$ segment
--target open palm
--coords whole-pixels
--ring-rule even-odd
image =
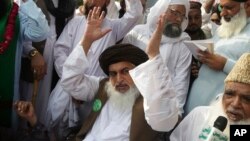
[[[87,40],[92,43],[93,42],[96,40],[100,39],[101,38],[105,35],[110,31],[112,30],[110,29],[102,29],[102,27],[101,26],[104,19],[105,12],[102,12],[101,14],[101,8],[99,7],[94,7],[92,11],[91,9],[90,11],[87,18],[87,22],[86,29],[84,34],[85,40]]]

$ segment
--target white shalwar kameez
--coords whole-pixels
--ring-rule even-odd
[[[192,57],[192,55],[186,46],[183,42],[185,40],[190,40],[190,38],[184,31],[180,37],[175,38],[171,38],[164,35],[163,34],[160,46],[160,54],[163,59],[164,65],[168,68],[177,94],[177,98],[179,107],[179,115],[181,116],[183,112],[183,107],[185,103],[187,95],[189,84],[190,72],[190,68]],[[130,43],[144,50],[145,50],[154,31],[156,27],[156,23],[160,14],[166,11],[169,5],[174,4],[180,4],[186,6],[186,17],[189,10],[189,3],[184,1],[178,0],[158,0],[154,6],[150,9],[150,13],[148,15],[147,24],[142,25],[138,25],[131,30],[124,38],[123,43]],[[185,29],[187,25],[187,20],[182,21],[182,30],[186,30]]]
[[[88,52],[87,57],[90,63],[90,67],[80,71],[83,73],[90,75],[101,76],[105,76],[99,65],[98,58],[101,53],[109,46],[113,45],[124,37],[135,25],[138,17],[142,16],[142,6],[140,0],[126,0],[127,10],[124,16],[120,19],[116,19],[110,20],[112,19],[105,18],[102,25],[102,28],[110,28],[113,30],[102,38],[96,41],[92,44],[90,49]],[[60,78],[62,75],[62,68],[66,59],[74,48],[81,40],[84,34],[87,21],[85,16],[77,16],[72,19],[67,25],[61,35],[58,39],[54,47],[55,68]],[[59,80],[56,87],[52,92],[50,97],[49,102],[47,113],[47,126],[50,127],[55,125],[57,121],[63,118],[64,122],[68,122],[69,127],[75,126],[79,120],[78,114],[75,106],[69,94],[65,92],[61,86],[61,80]],[[83,100],[82,98],[78,100]]]
[[[140,91],[143,96],[144,100],[144,108],[146,119],[149,125],[153,128],[159,129],[163,129],[168,131],[172,129],[177,122],[178,118],[178,108],[174,90],[173,85],[169,77],[169,73],[167,69],[163,67],[162,60],[159,55],[153,59],[146,62],[138,66],[134,69],[130,71],[130,75],[131,75],[137,87]],[[99,82],[102,78],[94,76],[84,75],[81,71],[87,69],[91,65],[88,59],[85,55],[82,46],[80,45],[75,48],[66,61],[64,65],[62,79],[62,85],[63,89],[76,99],[82,99],[86,101],[91,101],[94,97],[99,88]],[[129,136],[130,128],[132,111],[132,107],[127,109],[123,111],[118,111],[107,101],[96,121],[93,126],[92,130],[88,133],[84,141],[91,141],[98,140],[107,141],[105,140],[114,141],[129,141]],[[148,76],[149,73],[153,75]],[[169,87],[164,87],[167,85]]]

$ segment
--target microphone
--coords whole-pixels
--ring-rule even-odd
[[[227,119],[225,117],[221,116],[219,116],[215,121],[213,127],[209,126],[210,127],[204,128],[203,127],[202,132],[199,136],[200,141],[226,141],[228,140],[228,136],[226,136],[223,132],[226,127],[227,123]]]

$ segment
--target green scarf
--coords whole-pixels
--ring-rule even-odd
[[[11,120],[12,104],[14,93],[14,89],[15,69],[15,60],[17,43],[20,27],[20,23],[18,15],[16,18],[15,27],[15,34],[8,48],[4,53],[5,54],[0,54],[0,126],[12,127],[11,126]],[[0,19],[0,40],[2,43],[3,39],[3,36],[7,22],[8,16],[11,10],[13,4],[10,4],[8,14]]]

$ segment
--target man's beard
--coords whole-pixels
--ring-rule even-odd
[[[91,9],[92,11],[95,6],[96,5],[93,5],[88,2],[87,2],[84,4],[85,8],[85,13],[84,14],[87,18],[87,16],[89,13]],[[102,8],[101,6],[101,11],[104,11],[106,16],[107,12],[107,7],[105,4]]]
[[[201,31],[201,28],[199,26],[195,25],[196,26],[193,26],[189,28],[188,28],[184,31],[191,34],[198,33],[196,32]]]
[[[8,0],[1,0],[0,7],[0,19],[6,15],[8,11]]]
[[[250,124],[250,120],[249,118],[247,119],[235,122],[234,122],[230,120],[229,119],[226,113],[225,112],[225,111],[222,104],[222,97],[224,96],[220,96],[216,99],[218,100],[213,101],[210,105],[211,106],[211,110],[209,112],[209,116],[207,120],[208,125],[213,126],[215,119],[219,116],[223,116],[227,118],[228,119],[228,123],[226,127],[223,132],[223,133],[229,137],[230,131],[230,125],[248,125]]]
[[[217,32],[219,36],[219,37],[224,38],[229,38],[233,36],[238,35],[245,26],[246,26],[247,22],[247,18],[245,10],[245,8],[241,8],[239,13],[237,15],[233,16],[229,22],[226,21],[224,17],[223,16],[221,20],[221,24],[218,28]]]
[[[111,103],[113,107],[120,111],[129,110],[127,109],[132,109],[133,106],[136,99],[140,94],[138,89],[137,89],[135,85],[128,90],[127,92],[123,93],[118,92],[115,88],[110,82],[107,82],[105,86],[105,89],[109,98],[109,102]]]
[[[167,22],[165,26],[165,28],[163,32],[163,33],[165,36],[173,38],[180,37],[180,36],[182,32],[182,30],[180,26],[176,24],[173,24],[169,22]]]

